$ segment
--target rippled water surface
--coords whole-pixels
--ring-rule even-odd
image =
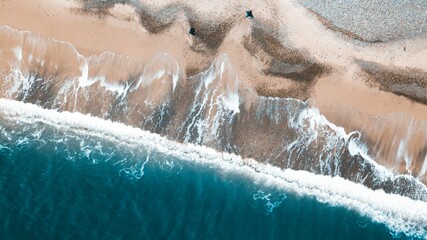
[[[55,128],[41,123],[15,124],[6,121],[1,124],[0,177],[0,211],[3,221],[0,233],[3,239],[182,239],[389,239],[393,237],[406,238],[403,234],[391,234],[387,225],[376,223],[353,211],[319,202],[315,198],[301,196],[262,182],[255,182],[240,174],[236,174],[153,151],[143,145],[133,146],[95,136],[89,132],[77,132],[64,128]]]

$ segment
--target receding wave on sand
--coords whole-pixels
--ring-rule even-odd
[[[189,77],[183,72],[178,60],[166,53],[156,55],[148,62],[139,64],[126,57],[107,52],[87,58],[79,53],[71,44],[47,38],[33,33],[18,31],[8,27],[1,27],[2,33],[9,41],[4,43],[2,57],[5,61],[4,65],[9,67],[2,71],[3,81],[1,97],[37,104],[45,108],[84,113],[103,118],[117,121],[157,133],[180,142],[198,144],[256,159],[284,168],[303,170],[325,175],[339,176],[375,189],[381,189],[386,192],[400,194],[414,199],[427,200],[427,188],[414,177],[409,175],[400,175],[384,169],[369,157],[368,149],[360,139],[363,134],[356,131],[347,134],[345,130],[333,124],[307,103],[293,98],[276,98],[260,96],[245,82],[241,80],[228,54],[221,54],[213,61],[208,69]],[[423,166],[418,166],[418,174],[423,177]]]
[[[427,202],[415,201],[408,198],[393,194],[387,194],[382,191],[374,191],[361,185],[350,182],[338,177],[322,176],[303,171],[285,170],[250,159],[245,159],[233,154],[222,153],[206,147],[189,144],[181,144],[152,133],[148,132],[119,123],[83,115],[78,113],[60,112],[43,109],[37,106],[16,101],[0,99],[0,118],[4,126],[2,133],[9,132],[9,139],[17,132],[24,131],[30,132],[35,140],[44,141],[39,135],[48,128],[53,128],[57,131],[66,131],[71,134],[95,137],[116,143],[124,148],[141,148],[153,155],[160,154],[166,154],[180,160],[205,167],[217,169],[226,174],[234,174],[241,175],[261,185],[274,186],[285,193],[305,197],[312,197],[323,203],[338,207],[343,207],[357,212],[363,216],[367,216],[375,222],[387,224],[392,233],[398,235],[403,233],[410,237],[424,238],[427,234]],[[28,137],[25,141],[31,141]]]
[[[337,23],[336,16],[328,14],[331,9],[316,9],[296,1],[252,1],[240,2],[218,1],[209,3],[174,1],[153,2],[132,0],[112,1],[89,0],[69,2],[44,1],[39,3],[19,0],[0,2],[0,97],[35,104],[44,108],[81,113],[115,121],[156,133],[178,142],[197,144],[275,165],[283,169],[305,170],[317,174],[339,176],[370,188],[426,201],[427,165],[427,108],[426,104],[427,60],[427,42],[422,33],[425,26],[420,26],[421,33],[414,34],[401,31],[396,38],[380,38],[355,30],[353,25]],[[252,10],[256,18],[250,19],[244,17],[245,10]],[[190,27],[196,30],[195,36],[188,34]],[[397,29],[385,30],[394,34]]]

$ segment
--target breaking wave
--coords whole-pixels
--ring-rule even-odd
[[[282,169],[273,165],[238,156],[234,154],[215,151],[214,149],[189,143],[177,143],[159,135],[119,123],[77,113],[61,112],[43,109],[37,106],[12,100],[0,99],[0,117],[3,124],[1,134],[6,138],[15,132],[25,131],[36,139],[40,136],[40,132],[47,126],[79,135],[97,137],[122,145],[134,148],[142,148],[149,153],[146,159],[133,168],[123,170],[136,177],[142,177],[145,164],[150,160],[150,154],[161,153],[189,163],[216,169],[228,174],[235,174],[243,176],[259,184],[276,187],[288,194],[313,197],[319,201],[334,206],[339,206],[354,210],[378,223],[385,223],[394,233],[403,233],[417,237],[427,237],[427,203],[410,199],[396,194],[388,194],[381,190],[373,190],[339,177],[317,175],[306,171],[297,171],[289,169]],[[279,206],[287,195],[282,195],[274,197],[261,191],[253,195],[254,201],[266,201],[266,211],[271,212],[274,208]]]
[[[158,54],[148,63],[137,63],[125,57],[106,52],[100,55],[87,58],[79,54],[71,44],[50,39],[28,32],[23,32],[2,26],[0,30],[2,50],[0,52],[1,69],[0,97],[35,104],[47,109],[55,109],[61,111],[78,112],[121,123],[159,134],[177,142],[188,143],[209,147],[221,152],[227,152],[273,165],[282,169],[302,170],[321,175],[338,176],[356,183],[360,183],[374,190],[381,189],[387,193],[399,194],[417,200],[427,201],[427,187],[410,175],[399,175],[376,163],[368,154],[368,148],[360,139],[361,133],[356,131],[347,134],[344,129],[333,124],[306,102],[290,98],[274,98],[259,96],[239,79],[227,55],[220,54],[207,70],[192,76],[186,76],[181,70],[177,61],[165,53]]]

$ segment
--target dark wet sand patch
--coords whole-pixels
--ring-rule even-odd
[[[280,36],[272,30],[267,29],[275,29],[259,21],[253,21],[252,30],[250,35],[244,37],[243,44],[246,50],[253,56],[257,58],[264,65],[263,70],[264,74],[269,74],[280,77],[288,78],[293,80],[310,82],[321,75],[326,71],[326,67],[321,64],[316,63],[306,51],[285,46],[278,40]]]
[[[108,1],[94,0],[82,0],[82,13],[91,13],[103,15],[109,15],[108,11],[117,4],[127,4],[135,8],[141,24],[149,33],[156,34],[161,33],[169,29],[176,20],[180,13],[184,14],[188,20],[189,26],[194,27],[196,31],[196,39],[204,43],[207,49],[216,51],[238,19],[240,18],[237,13],[221,21],[210,21],[203,19],[190,7],[184,4],[170,4],[158,10],[152,9],[142,3],[132,3],[127,0],[112,0]]]
[[[289,64],[307,64],[311,63],[309,54],[298,49],[293,49],[289,47],[285,47],[278,39],[279,38],[278,34],[274,31],[274,27],[262,22],[258,20],[254,20],[253,22],[250,36],[246,36],[244,39],[244,47],[253,55],[257,52],[261,50],[274,59],[285,62]]]
[[[309,99],[312,85],[304,84],[297,83],[292,86],[284,88],[269,87],[267,82],[263,84],[259,84],[255,89],[258,95],[261,96],[269,97],[288,98],[293,98],[298,99],[304,101],[308,99]]]
[[[368,77],[366,81],[372,87],[377,87],[384,91],[391,92],[422,104],[427,104],[427,72],[414,68],[407,68],[391,67],[372,62],[357,60],[357,62],[364,72]]]
[[[312,64],[304,70],[300,72],[294,72],[285,74],[280,72],[270,71],[271,74],[274,75],[291,79],[295,81],[302,82],[310,82],[310,84],[313,84],[313,81],[317,78],[324,74],[329,72],[331,69],[327,67],[322,64],[317,63],[313,63],[315,64]]]

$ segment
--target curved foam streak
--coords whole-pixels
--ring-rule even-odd
[[[131,91],[136,91],[141,85],[144,87],[150,86],[152,82],[164,76],[171,76],[172,80],[173,88],[173,92],[178,84],[180,68],[177,61],[168,54],[166,53],[158,53],[152,58],[150,62],[146,65],[142,74],[136,83],[131,89]]]
[[[424,161],[420,172],[418,176],[420,178],[422,178],[427,172],[427,156],[426,154]]]
[[[387,194],[382,191],[374,191],[362,185],[351,182],[338,177],[332,177],[313,174],[305,171],[283,170],[268,164],[260,163],[252,159],[244,159],[233,154],[222,153],[206,147],[189,144],[183,144],[171,141],[159,135],[148,132],[119,123],[88,116],[79,113],[59,112],[44,109],[34,105],[11,100],[0,99],[0,114],[7,119],[30,124],[40,122],[57,128],[66,129],[85,134],[99,137],[132,145],[142,145],[150,151],[155,151],[175,157],[181,160],[216,168],[224,172],[243,175],[257,183],[274,186],[287,192],[302,196],[315,197],[318,201],[335,206],[345,207],[358,212],[362,215],[370,217],[374,221],[385,224],[394,232],[402,232],[411,236],[423,237],[427,238],[427,203],[410,199],[399,195]]]
[[[167,54],[158,54],[147,64],[138,65],[126,57],[106,52],[87,59],[77,54],[75,48],[67,50],[68,55],[74,60],[72,66],[58,76],[46,71],[69,59],[60,54],[60,58],[46,61],[47,69],[36,67],[34,75],[25,68],[27,56],[36,59],[36,52],[44,56],[49,46],[56,41],[41,42],[40,52],[34,51],[40,47],[35,43],[43,38],[36,34],[30,38],[30,56],[24,48],[22,61],[17,63],[11,74],[5,77],[5,97],[38,104],[46,108],[89,113],[95,116],[112,119],[158,133],[179,141],[201,144],[223,151],[233,152],[265,162],[274,162],[282,167],[310,171],[318,174],[337,175],[365,185],[374,189],[381,188],[387,191],[427,201],[427,187],[411,176],[390,175],[391,171],[385,170],[374,161],[376,155],[363,151],[364,155],[358,150],[348,155],[349,138],[355,133],[347,134],[343,129],[328,121],[318,110],[299,100],[262,97],[244,90],[244,83],[240,88],[238,77],[226,53],[218,56],[209,69],[192,77],[191,81],[178,81],[180,74],[179,63]],[[18,46],[28,45],[21,38],[26,32],[16,31],[11,35],[20,39]],[[252,144],[251,139],[264,137],[264,144]],[[356,146],[353,138],[351,143],[360,149],[365,149],[365,146]],[[243,103],[246,108],[239,108]],[[15,56],[11,50],[8,54]],[[12,42],[12,48],[17,44]],[[269,119],[267,124],[262,122]],[[250,127],[253,131],[247,132]]]

